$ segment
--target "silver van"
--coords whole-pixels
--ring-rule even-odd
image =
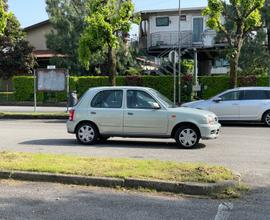
[[[252,121],[263,122],[270,127],[270,87],[248,87],[244,88],[238,88],[226,91],[208,100],[203,100],[187,103],[182,106],[187,107],[199,109],[211,111],[217,115],[220,121]]]

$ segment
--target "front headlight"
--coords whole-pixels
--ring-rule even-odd
[[[211,125],[216,123],[216,117],[211,115],[208,115],[207,118],[207,123]]]

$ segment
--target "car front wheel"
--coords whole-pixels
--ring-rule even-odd
[[[175,135],[175,139],[178,145],[183,148],[190,149],[195,147],[198,143],[200,139],[199,134],[197,130],[191,126],[181,126],[183,127],[179,127]]]
[[[270,127],[270,111],[269,111],[265,113],[263,120],[265,124],[269,127]]]
[[[98,139],[99,135],[99,133],[97,129],[93,124],[89,123],[84,123],[80,125],[79,125],[76,132],[76,137],[79,143],[86,145],[92,145],[96,143]]]

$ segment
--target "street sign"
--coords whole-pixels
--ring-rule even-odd
[[[170,62],[173,63],[177,63],[179,60],[179,56],[177,52],[175,51],[171,51],[168,56]]]
[[[50,65],[46,67],[48,68],[46,69],[56,69],[56,66],[52,65]]]
[[[67,75],[66,77],[67,70],[63,69],[38,69],[37,72],[37,90],[39,91],[58,92],[65,91],[66,89],[67,79]]]

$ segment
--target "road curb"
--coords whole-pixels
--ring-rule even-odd
[[[221,182],[217,183],[183,183],[166,181],[150,180],[145,180],[130,178],[123,179],[117,178],[93,177],[80,176],[74,175],[55,174],[49,173],[26,172],[18,171],[0,171],[0,179],[9,179],[26,181],[49,182],[66,184],[99,186],[100,187],[109,187],[114,188],[118,187],[135,188],[135,189],[142,188],[146,188],[158,191],[176,193],[180,193],[192,195],[209,195],[214,193],[218,193],[222,192],[228,188],[236,186],[239,182],[234,180]]]
[[[37,119],[42,120],[67,120],[68,118],[68,116],[66,115],[26,115],[28,114],[23,115],[19,115],[13,114],[15,115],[10,115],[0,114],[0,119],[10,119],[27,120],[33,120]]]

